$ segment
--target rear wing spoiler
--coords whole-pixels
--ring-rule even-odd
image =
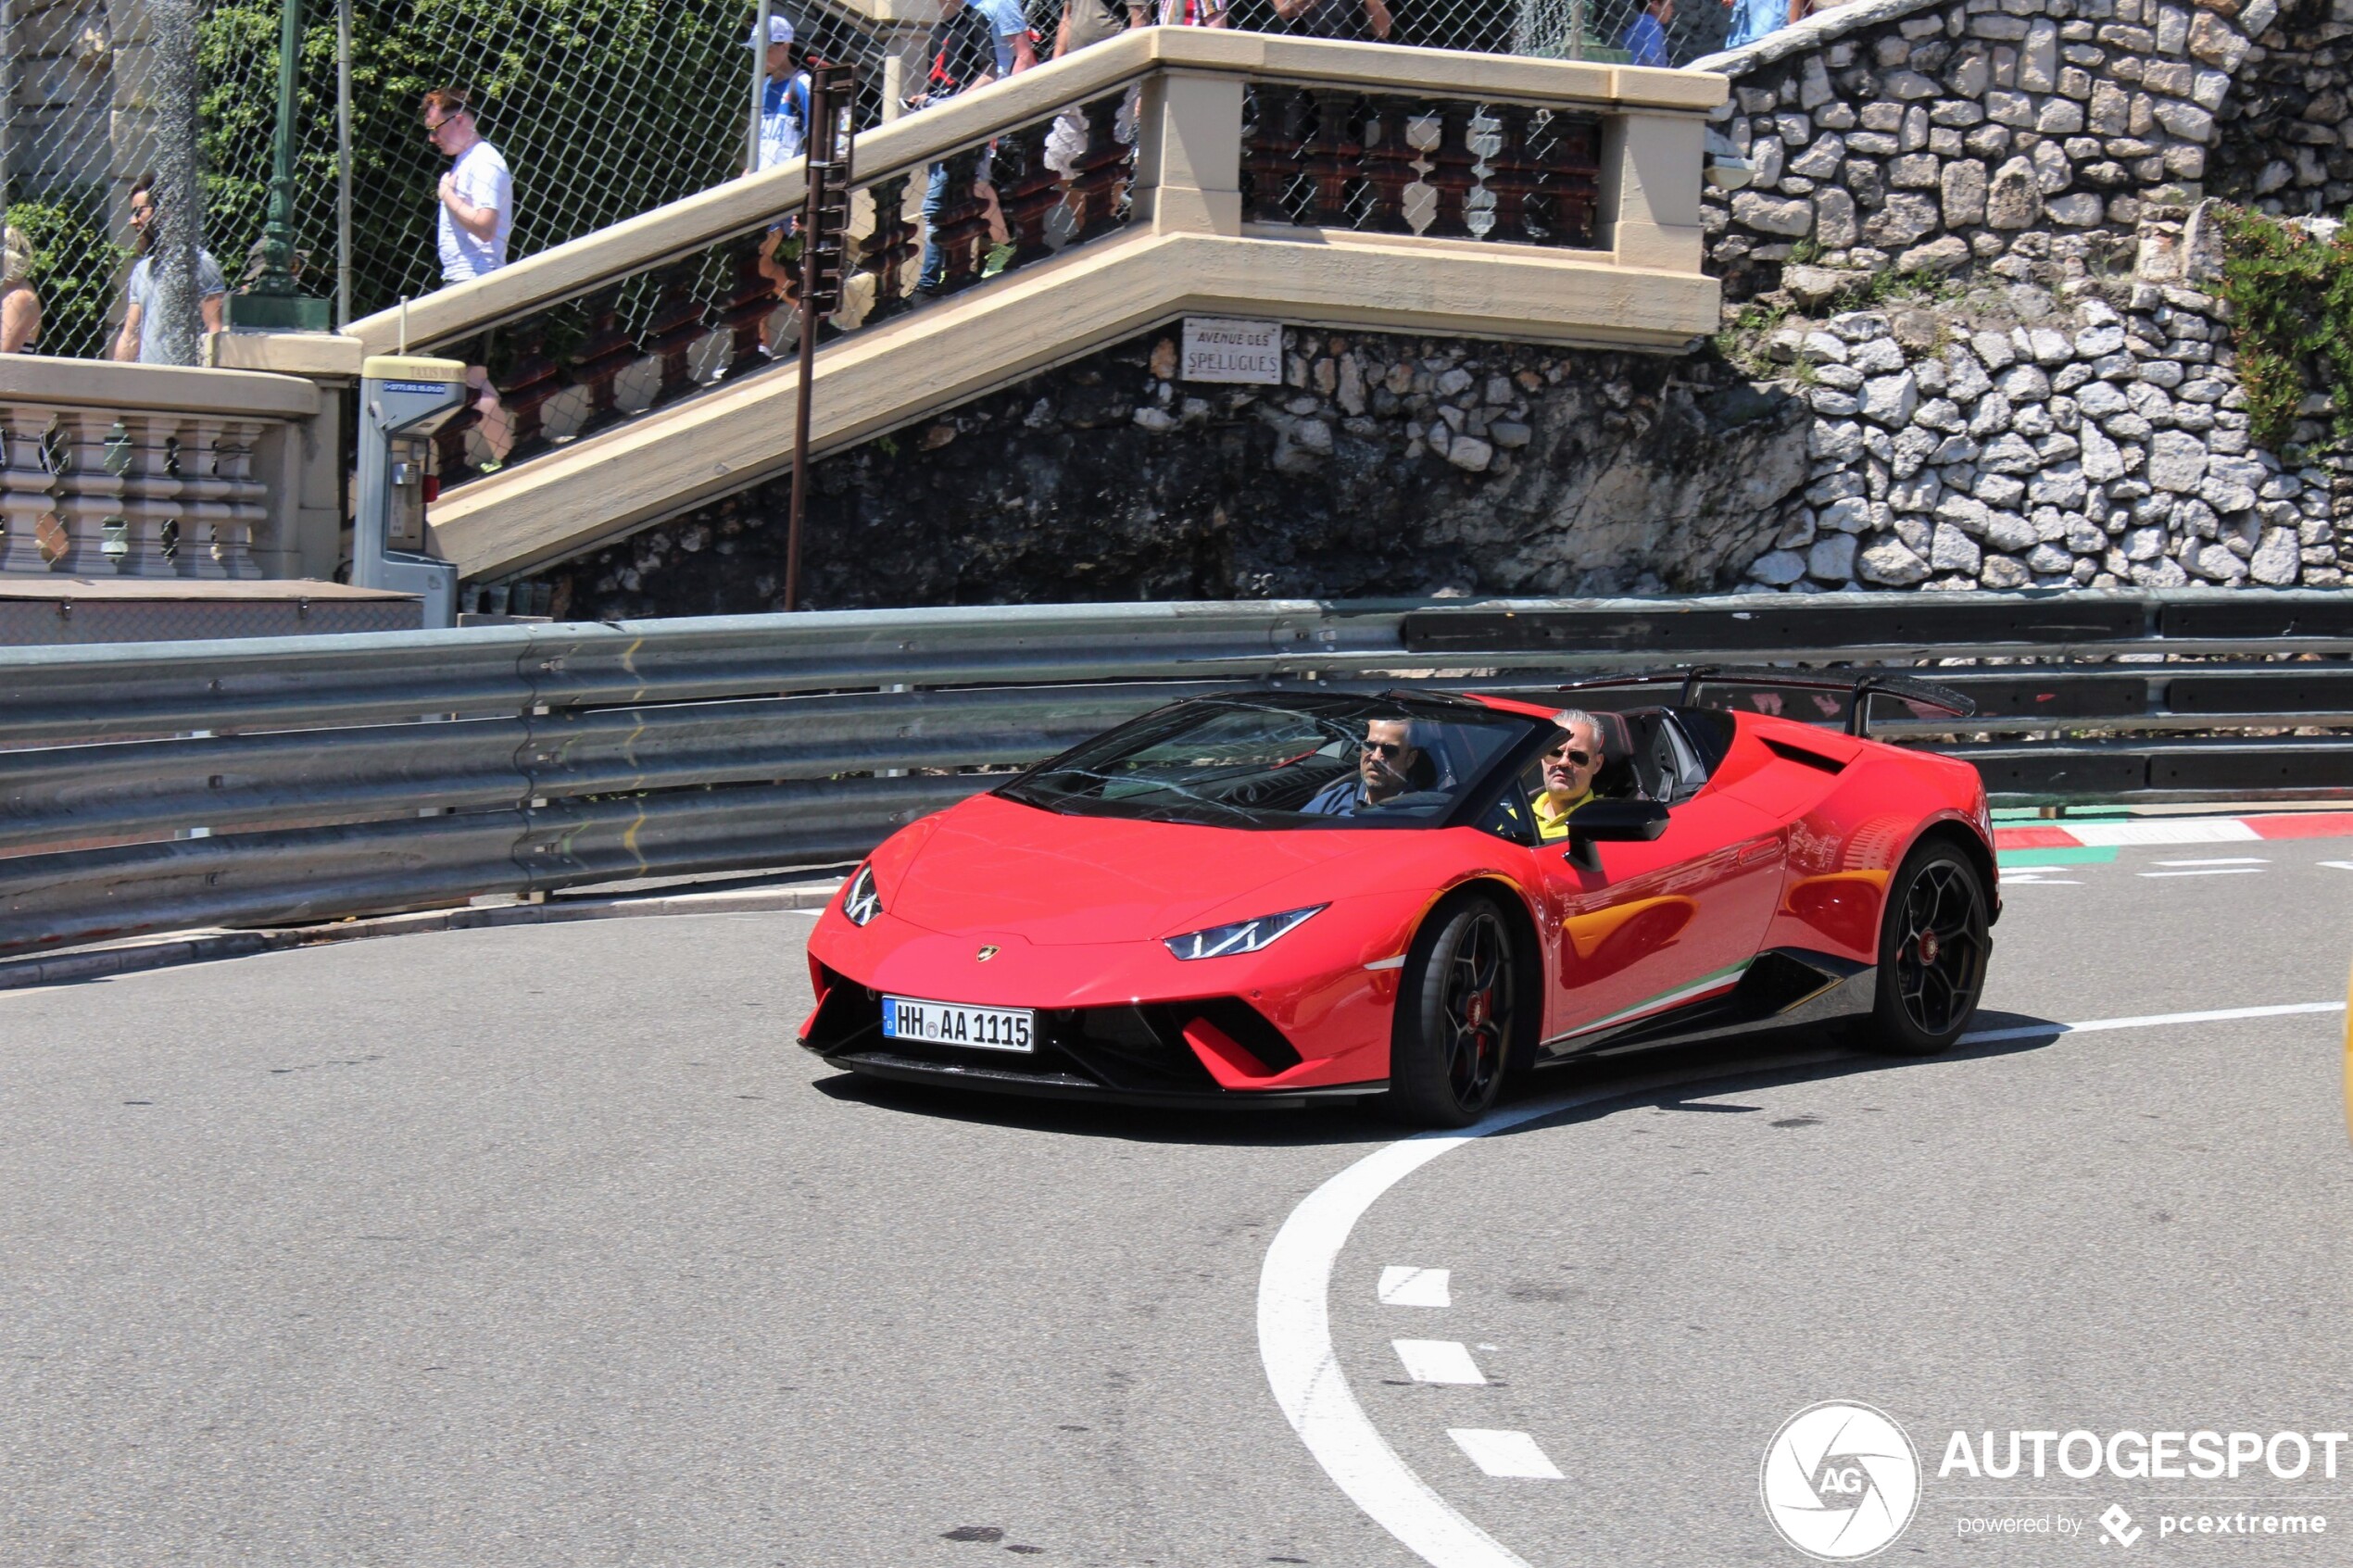
[[[1846,725],[1848,734],[1868,739],[1872,696],[1881,694],[1957,718],[1969,718],[1978,711],[1973,698],[1945,686],[1878,669],[1854,671],[1793,671],[1765,667],[1699,665],[1667,671],[1596,677],[1565,684],[1554,689],[1568,692],[1680,683],[1680,706],[1702,706],[1701,692],[1707,684],[1770,686],[1782,689],[1831,692],[1846,695],[1851,701]]]

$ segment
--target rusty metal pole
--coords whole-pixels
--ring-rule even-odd
[[[792,489],[789,508],[784,609],[798,611],[808,479],[811,413],[815,352],[821,321],[839,306],[844,270],[849,191],[851,185],[856,72],[853,66],[811,60],[810,132],[806,153],[806,189],[801,224],[799,327]]]

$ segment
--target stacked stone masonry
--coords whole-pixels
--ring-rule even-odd
[[[1748,568],[1752,585],[1801,592],[1844,586],[2340,585],[2353,564],[2353,498],[2317,405],[2282,453],[2254,450],[2236,378],[2210,219],[2209,181],[2279,212],[2303,212],[2353,196],[2353,125],[2344,95],[2353,0],[1961,0],[1942,6],[1894,6],[1811,49],[1758,64],[1756,50],[1719,57],[1735,88],[1719,119],[1755,172],[1749,189],[1710,193],[1705,228],[1729,304],[1813,405],[1808,485],[1782,507],[1771,544]]]
[[[2341,584],[2352,538],[2333,497],[2336,474],[2319,461],[2293,468],[2249,447],[2242,396],[2231,381],[2213,299],[2192,291],[2142,286],[2124,313],[2094,297],[2017,323],[1979,327],[1919,309],[1843,311],[1817,328],[1781,327],[1767,351],[1792,363],[1813,406],[1808,485],[1784,508],[1773,546],[1749,567],[1751,581],[1773,588],[2116,586]],[[2008,302],[2032,307],[2036,291],[2020,288]]]

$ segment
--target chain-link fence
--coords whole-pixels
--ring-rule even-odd
[[[742,170],[750,89],[752,0],[346,0],[349,33],[349,302],[360,315],[437,288],[435,184],[445,164],[422,135],[418,99],[432,86],[463,86],[478,100],[480,127],[512,169],[517,192],[510,256],[527,255],[705,188]],[[9,216],[31,241],[45,316],[38,348],[54,354],[99,355],[120,320],[130,182],[157,160],[153,0],[0,0],[0,166]],[[1720,45],[1733,11],[1718,0],[1232,0],[1232,26],[1458,49],[1605,60],[1690,59]],[[196,65],[207,243],[235,286],[261,233],[272,162],[281,0],[201,0]],[[308,0],[298,78],[294,223],[305,292],[336,295],[340,210],[337,7]],[[925,66],[922,31],[879,29],[847,12],[778,0],[773,8],[793,19],[803,47],[862,65],[862,124],[883,118],[887,85],[915,88]],[[1026,0],[1041,57],[1050,53],[1065,0]],[[1176,19],[1214,0],[1151,0],[1146,19]]]

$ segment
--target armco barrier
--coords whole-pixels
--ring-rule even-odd
[[[1447,603],[1283,602],[984,608],[493,628],[249,642],[0,650],[0,953],[195,926],[281,923],[652,875],[843,862],[900,824],[994,782],[988,770],[1026,763],[1173,697],[1240,683],[1534,687],[1579,674],[1704,664],[1919,664],[1980,704],[1967,721],[1889,719],[1873,733],[1971,759],[1998,797],[2144,799],[2353,794],[2353,595],[2186,591]]]

